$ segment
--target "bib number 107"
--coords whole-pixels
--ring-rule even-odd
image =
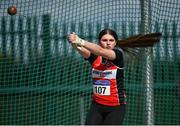
[[[105,86],[95,85],[94,86],[93,90],[95,94],[104,95],[110,95],[110,87],[109,86]]]

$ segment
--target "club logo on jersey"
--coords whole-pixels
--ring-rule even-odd
[[[108,61],[105,65],[107,69],[108,68],[113,65],[109,62]]]

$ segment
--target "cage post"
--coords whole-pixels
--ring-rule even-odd
[[[154,123],[154,90],[153,73],[153,51],[152,47],[150,47],[145,49],[145,53],[146,61],[145,66],[146,64],[145,71],[145,98],[146,102],[145,115],[145,120],[147,125],[153,125]],[[150,11],[151,5],[150,6],[151,0],[141,0],[142,14],[142,31],[143,33],[147,33],[150,32],[150,23],[151,9]]]
[[[79,98],[80,108],[80,115],[81,125],[84,125],[84,119],[85,115],[84,104],[85,104],[84,101],[83,97],[81,97]]]

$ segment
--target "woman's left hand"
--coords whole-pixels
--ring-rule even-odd
[[[74,32],[68,35],[68,41],[71,43],[77,43],[77,39],[78,37]]]

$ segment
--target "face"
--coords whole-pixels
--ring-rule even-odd
[[[115,39],[112,35],[106,34],[107,35],[103,35],[100,40],[100,43],[101,47],[108,49],[113,49],[114,48],[116,44],[116,40]]]

